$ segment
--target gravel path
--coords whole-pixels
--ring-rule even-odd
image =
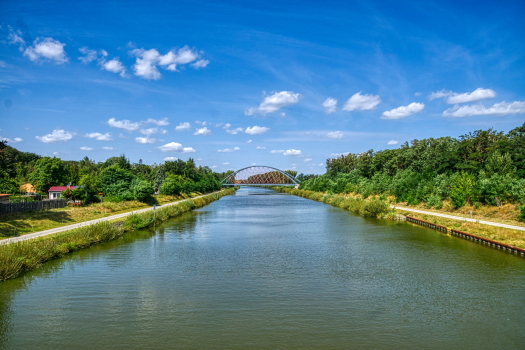
[[[480,220],[461,217],[444,214],[426,211],[418,210],[410,208],[402,207],[391,206],[392,208],[402,210],[424,214],[429,215],[441,217],[457,220],[477,223],[482,224],[516,230],[525,231],[525,227],[517,226]]]

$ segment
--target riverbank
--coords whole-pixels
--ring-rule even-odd
[[[234,194],[237,189],[229,188],[216,194],[212,194],[198,198],[184,200],[174,205],[159,208],[155,213],[151,211],[127,216],[124,220],[117,220],[110,222],[103,222],[54,235],[43,238],[0,246],[0,281],[17,277],[23,272],[39,268],[44,262],[61,257],[69,253],[86,248],[92,245],[117,239],[126,233],[160,223],[170,218],[178,216],[193,209],[200,208],[224,196]]]
[[[318,192],[303,190],[280,187],[272,187],[273,190],[283,193],[287,193],[322,202],[345,209],[347,209],[364,216],[392,219],[400,215],[407,215],[436,224],[475,235],[519,248],[525,248],[525,232],[516,230],[485,225],[483,224],[433,216],[428,214],[422,214],[411,212],[401,209],[392,210],[391,208],[386,209],[384,206],[390,207],[386,202],[378,199],[362,199],[347,195],[334,195]]]
[[[0,217],[0,239],[51,229],[101,218],[116,214],[124,213],[150,207],[152,205],[137,201],[126,201],[118,203],[108,202],[96,203],[80,207],[68,207],[57,209],[38,211],[32,211],[5,215]],[[161,195],[155,196],[155,201],[160,205],[179,201],[202,195],[199,193],[194,193],[191,195],[182,194],[178,196],[173,196]]]

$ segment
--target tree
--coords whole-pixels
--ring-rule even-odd
[[[62,185],[66,185],[68,180],[68,172],[63,162],[59,158],[53,157],[54,158],[45,157],[40,159],[36,162],[35,169],[29,176],[29,181],[35,188],[39,192],[47,192],[51,186]]]
[[[6,171],[0,170],[0,193],[5,194],[19,194],[20,192],[19,187],[19,183],[13,178],[8,175]]]
[[[159,191],[165,179],[165,173],[164,166],[162,165],[160,165],[157,171],[157,173],[155,177],[154,185],[154,189],[155,191]]]

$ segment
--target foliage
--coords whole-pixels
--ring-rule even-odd
[[[303,179],[299,188],[303,190],[336,193],[351,193],[358,194],[365,198],[376,195],[383,196],[394,196],[396,201],[414,205],[423,202],[429,207],[441,207],[444,200],[450,200],[454,208],[458,208],[468,203],[484,203],[501,206],[505,203],[516,203],[525,202],[525,123],[506,134],[492,129],[475,131],[461,136],[457,139],[450,137],[432,138],[407,142],[397,149],[378,151],[370,150],[359,154],[349,153],[327,160],[326,174]]]
[[[19,194],[20,192],[19,187],[19,183],[13,178],[8,175],[4,170],[0,170],[0,193],[3,194]]]
[[[522,205],[520,208],[520,214],[519,219],[523,222],[525,222],[525,205]]]
[[[45,157],[40,159],[36,162],[34,171],[29,176],[29,181],[35,188],[38,192],[45,192],[52,186],[63,186],[67,184],[68,179],[67,175],[68,175],[65,164],[59,158],[53,157],[54,158]]]

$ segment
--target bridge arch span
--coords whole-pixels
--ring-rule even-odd
[[[279,169],[268,166],[250,166],[238,170],[226,177],[221,183],[224,186],[282,186],[299,185],[300,181],[293,176]]]

